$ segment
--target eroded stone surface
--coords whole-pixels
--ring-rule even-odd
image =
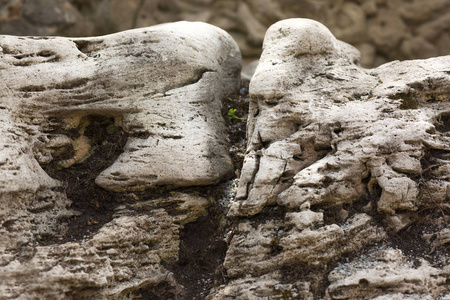
[[[178,256],[178,226],[174,225],[171,217],[162,208],[141,216],[127,215],[116,218],[105,226],[89,240],[81,243],[75,242],[48,246],[26,245],[17,253],[2,253],[2,265],[0,275],[1,280],[0,291],[3,299],[19,298],[26,299],[37,299],[42,298],[51,299],[84,298],[123,298],[131,296],[140,287],[155,287],[162,283],[169,284],[175,291],[177,287],[172,274],[161,265],[162,262],[168,263],[176,260]]]
[[[294,17],[310,18],[325,24],[337,38],[356,46],[362,53],[361,64],[367,67],[373,67],[394,59],[407,59],[426,58],[450,54],[450,35],[448,31],[450,19],[450,6],[448,0],[394,0],[390,1],[372,0],[357,1],[353,0],[323,0],[319,2],[315,0],[280,1],[276,0],[215,0],[192,1],[188,0],[129,0],[125,3],[121,0],[35,0],[31,1],[17,0],[7,0],[0,8],[0,32],[15,35],[43,35],[88,36],[98,35],[130,29],[134,27],[144,27],[162,23],[183,20],[208,22],[229,32],[237,42],[244,56],[250,59],[257,59],[261,53],[261,47],[267,28],[277,21]]]
[[[418,245],[432,254],[445,241],[448,215],[450,183],[448,177],[450,138],[448,130],[450,67],[450,57],[390,63],[371,70],[361,69],[357,51],[337,40],[323,24],[307,19],[291,19],[276,23],[266,33],[262,57],[250,84],[250,103],[247,151],[237,194],[228,215],[240,219],[234,231],[224,265],[231,282],[215,294],[216,299],[226,299],[229,291],[239,292],[234,283],[249,274],[253,285],[260,286],[261,276],[267,281],[280,282],[277,273],[282,272],[281,284],[293,284],[298,281],[307,282],[314,297],[324,297],[326,288],[328,299],[366,299],[398,293],[409,293],[431,297],[449,292],[445,282],[446,274],[442,278],[434,276],[448,268],[449,259],[442,247],[432,258],[441,264],[431,270],[427,263],[406,268],[399,266],[392,274],[378,275],[364,269],[369,275],[363,281],[344,276],[339,280],[329,275],[332,285],[318,284],[320,280],[309,277],[311,273],[325,280],[330,267],[350,253],[359,253],[375,244],[393,245],[407,252],[414,260],[430,259]],[[410,289],[409,283],[393,288],[381,278],[393,275],[398,282],[418,282],[417,289]],[[427,243],[425,232],[443,237],[436,244]],[[406,234],[411,246],[393,240],[396,234]],[[365,282],[374,282],[374,290],[364,291]],[[242,299],[260,298],[256,292]],[[272,287],[268,295],[277,295]]]
[[[333,37],[327,28],[312,20],[292,19],[274,24],[266,34],[263,55],[250,84],[251,101],[248,119],[248,146],[237,194],[227,215],[232,220],[226,240],[229,246],[223,266],[216,270],[218,280],[207,299],[432,299],[449,297],[449,258],[447,248],[450,242],[448,219],[450,192],[449,103],[450,57],[389,63],[371,71],[359,67],[358,51]],[[138,190],[165,185],[211,184],[223,177],[207,164],[215,159],[227,166],[227,158],[221,155],[220,122],[213,118],[219,110],[207,110],[203,105],[217,106],[216,98],[235,88],[238,75],[235,45],[222,37],[216,40],[217,51],[210,50],[211,43],[191,44],[197,64],[200,57],[208,68],[182,66],[176,73],[173,68],[182,62],[191,62],[183,51],[180,58],[169,46],[161,52],[139,52],[136,43],[145,40],[151,49],[173,34],[177,43],[184,43],[182,36],[198,39],[187,34],[178,37],[171,24],[152,28],[164,31],[163,40],[134,39],[126,33],[99,38],[42,40],[5,38],[15,47],[2,47],[3,59],[0,71],[9,70],[10,77],[26,74],[27,84],[22,86],[5,77],[0,117],[3,145],[0,167],[5,192],[0,199],[5,202],[1,230],[1,292],[8,297],[36,298],[38,294],[50,298],[78,297],[105,298],[130,298],[148,295],[182,297],[180,284],[162,264],[176,261],[179,254],[179,229],[205,214],[210,198],[183,191],[150,198]],[[122,156],[98,177],[97,183],[110,190],[126,192],[136,203],[118,207],[114,216],[99,232],[81,241],[56,245],[40,245],[34,242],[38,235],[64,233],[66,228],[58,219],[72,215],[63,185],[43,172],[40,164],[49,163],[63,147],[73,147],[73,156],[61,161],[61,166],[69,168],[95,152],[86,133],[92,115],[104,115],[113,120],[110,129],[122,128],[131,134]],[[75,81],[81,69],[69,73],[55,69],[42,78],[27,69],[43,72],[43,65],[62,63],[69,70],[80,59],[95,81]],[[178,142],[194,151],[203,149],[198,163],[207,162],[202,170],[192,170],[192,161],[179,162],[185,153],[172,148]],[[125,77],[123,68],[135,60],[148,63]],[[173,165],[180,168],[172,182],[152,174],[173,174]],[[161,69],[144,71],[151,61],[165,60]],[[199,183],[196,174],[219,176]],[[16,54],[22,43],[35,52]],[[74,55],[57,56],[69,44]],[[146,156],[147,151],[154,151],[160,144],[165,152]],[[217,140],[217,146],[202,148],[210,140]],[[46,42],[53,43],[53,53],[43,46]],[[46,130],[65,127],[51,136]],[[167,162],[169,148],[176,157]],[[69,136],[65,130],[76,131],[76,137]],[[113,85],[116,89],[113,95],[106,94]],[[135,31],[145,36],[148,29]],[[218,127],[208,127],[212,119]],[[218,216],[214,222],[227,222]],[[116,54],[124,61],[114,61]],[[202,127],[206,134],[197,134]],[[168,116],[177,118],[169,123]]]
[[[353,299],[357,298],[372,299],[435,299],[444,295],[448,290],[448,284],[446,281],[449,276],[448,268],[441,269],[433,267],[426,260],[412,261],[403,255],[400,250],[388,249],[377,249],[350,262],[339,265],[336,269],[332,271],[328,277],[330,282],[325,299]]]
[[[132,297],[143,287],[148,294],[155,288],[167,285],[167,294],[178,294],[180,287],[162,263],[172,263],[178,259],[179,228],[205,214],[211,200],[197,195],[180,193],[161,199],[145,195],[144,190],[161,187],[168,188],[212,185],[233,175],[233,165],[228,153],[220,100],[226,93],[234,93],[238,89],[241,61],[239,49],[227,33],[211,25],[200,23],[180,22],[139,29],[100,37],[82,38],[0,36],[0,251],[1,295],[7,297],[63,299],[67,297],[109,298]],[[68,199],[65,191],[70,182],[62,182],[51,177],[42,168],[57,161],[59,168],[69,168],[83,163],[100,148],[91,140],[93,121],[100,127],[106,119],[106,133],[122,130],[129,136],[123,152],[112,165],[101,173],[94,181],[105,190],[123,193],[132,201],[140,203],[133,206],[120,206],[113,218],[95,235],[89,234],[80,242],[44,245],[46,240],[65,240],[68,218],[80,214],[70,208],[73,199]],[[87,188],[83,182],[82,173],[76,179],[79,189]],[[93,219],[86,221],[93,226],[100,221]],[[99,199],[80,199],[94,204]]]

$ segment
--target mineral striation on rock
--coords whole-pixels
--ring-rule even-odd
[[[176,291],[181,288],[162,264],[178,260],[179,228],[205,214],[211,199],[185,192],[158,200],[143,192],[150,189],[213,185],[233,175],[233,164],[228,153],[220,100],[226,94],[235,93],[239,87],[241,60],[239,49],[231,37],[221,29],[204,23],[178,22],[122,32],[105,36],[81,38],[0,36],[0,283],[0,297],[29,299],[106,298],[128,297],[140,289],[166,284]],[[96,184],[106,190],[105,202],[114,202],[115,194],[141,204],[119,207],[110,220],[94,236],[88,232],[83,240],[61,244],[44,242],[64,240],[68,227],[67,220],[80,214],[71,206],[74,200],[66,192],[70,189],[85,189],[84,177],[90,172],[89,157],[110,155],[101,152],[105,143],[114,144],[106,136],[122,130],[128,137],[120,155],[95,178]],[[57,171],[74,168],[87,163],[86,171],[70,182],[59,181],[45,172],[50,164]],[[101,211],[96,195],[84,194],[88,199],[76,199],[93,203],[91,210]],[[98,219],[89,219],[88,226],[98,224]]]
[[[227,299],[236,295],[240,299],[259,299],[264,297],[306,299],[364,299],[397,293],[433,297],[450,292],[448,267],[450,262],[445,246],[426,242],[430,234],[441,241],[442,230],[448,230],[450,191],[449,171],[450,155],[449,117],[450,56],[403,62],[395,61],[370,70],[361,68],[357,51],[334,37],[326,27],[315,21],[304,19],[288,19],[272,25],[265,36],[262,56],[250,83],[250,105],[247,132],[247,150],[236,198],[232,203],[228,216],[237,219],[224,263],[230,282],[211,295],[211,299]],[[376,245],[396,249],[400,262],[402,255],[410,255],[417,264],[372,270],[368,267],[355,276],[330,271],[346,258],[359,256]],[[395,239],[400,235],[409,239],[403,243]],[[396,284],[389,283],[390,278],[395,279]]]

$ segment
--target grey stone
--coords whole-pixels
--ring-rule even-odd
[[[224,122],[220,109],[222,96],[238,91],[241,60],[239,49],[231,37],[221,29],[204,23],[179,22],[122,32],[106,36],[81,38],[0,36],[0,293],[0,297],[28,299],[66,299],[68,294],[76,298],[114,299],[133,297],[133,293],[143,287],[150,289],[163,284],[176,295],[181,287],[162,263],[175,263],[179,252],[179,228],[206,213],[210,199],[187,193],[173,194],[167,198],[145,202],[133,193],[152,188],[170,188],[215,184],[233,175],[233,165],[228,153]],[[50,177],[43,169],[44,165],[58,161],[59,167],[70,169],[73,165],[84,163],[93,153],[100,154],[87,133],[92,118],[105,117],[113,120],[112,130],[124,130],[129,136],[121,155],[96,178],[96,184],[107,190],[124,193],[139,204],[119,207],[112,219],[94,235],[87,234],[82,241],[45,245],[37,243],[44,237],[63,240],[68,228],[65,220],[80,213],[71,209],[71,200],[67,198],[65,183]],[[61,160],[57,154],[73,148],[73,157]],[[176,215],[170,215],[162,206],[170,206]]]
[[[236,200],[232,202],[228,215],[241,220],[230,243],[224,266],[232,282],[215,292],[216,299],[225,299],[231,290],[244,296],[240,288],[250,282],[255,286],[254,291],[267,287],[271,297],[276,295],[275,284],[291,284],[300,278],[308,283],[305,294],[311,293],[316,296],[324,291],[317,288],[321,272],[332,262],[344,261],[345,254],[371,249],[381,257],[389,243],[387,237],[414,225],[415,230],[433,230],[435,237],[447,216],[448,171],[450,147],[448,132],[450,65],[450,56],[402,62],[395,61],[370,70],[361,69],[358,52],[349,45],[338,41],[324,25],[305,19],[289,19],[274,24],[267,31],[259,64],[250,82],[250,105],[247,134],[248,144]],[[441,249],[434,258],[444,267],[432,267],[425,262],[413,269],[405,261],[399,249],[389,256],[395,264],[383,262],[380,270],[374,264],[333,271],[329,276],[326,299],[351,299],[383,297],[407,293],[430,298],[447,291],[442,281],[448,274],[448,258]],[[431,207],[430,221],[423,224],[417,221],[423,218],[421,213]],[[411,260],[421,260],[427,254],[411,253]],[[259,299],[259,293],[253,292],[242,297]],[[301,276],[306,268],[310,270],[308,280]],[[424,244],[430,250],[443,244]],[[398,41],[383,41],[391,46]],[[295,292],[291,285],[286,291]],[[280,273],[290,277],[279,278]]]

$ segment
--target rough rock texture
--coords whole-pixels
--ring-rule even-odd
[[[428,298],[449,292],[448,220],[450,197],[450,119],[450,56],[403,62],[395,61],[371,70],[362,69],[359,65],[358,53],[348,45],[337,40],[326,27],[315,21],[304,19],[290,19],[273,24],[266,33],[261,60],[250,83],[250,105],[247,131],[248,145],[236,198],[231,205],[228,216],[236,218],[236,224],[230,235],[230,243],[224,264],[230,282],[210,295],[212,299],[257,299],[265,297],[311,299],[319,297],[330,299],[369,299],[397,294]],[[373,248],[381,263],[376,267],[369,265],[349,273],[341,272],[337,263],[350,259],[357,261],[366,250]],[[386,246],[397,250],[383,250]],[[407,265],[408,259],[415,264]]]
[[[234,102],[224,94],[237,92],[241,59],[236,45],[226,33],[210,25],[186,22],[162,25],[95,38],[0,37],[0,193],[0,297],[24,299],[44,298],[53,299],[200,299],[450,299],[450,230],[448,217],[450,210],[450,56],[390,63],[371,70],[361,69],[358,50],[336,39],[324,25],[308,19],[290,19],[274,24],[265,35],[263,54],[250,83],[250,107],[247,118],[247,149],[237,189],[234,180],[220,186],[222,193],[209,186],[233,175],[232,163],[228,155],[220,99],[224,98],[225,115]],[[82,237],[71,236],[78,226],[87,228]],[[80,211],[80,202],[90,204]],[[239,150],[229,148],[236,157]]]
[[[325,299],[435,299],[438,297],[443,297],[446,292],[448,298],[448,284],[449,272],[448,265],[443,269],[437,268],[430,265],[427,261],[422,259],[414,261],[409,258],[404,256],[400,250],[388,249],[383,249],[379,248],[362,255],[356,259],[349,262],[341,264],[329,274],[328,278],[330,282]]]
[[[406,59],[425,58],[449,54],[450,44],[450,0],[397,0],[393,1],[379,0],[324,0],[320,1],[314,0],[281,1],[277,0],[204,0],[200,1],[184,0],[33,0],[2,0],[0,4],[0,32],[5,34],[24,35],[45,35],[88,36],[104,34],[134,28],[181,20],[206,22],[220,27],[230,33],[239,45],[244,57],[251,59],[258,58],[261,52],[261,45],[267,28],[275,22],[287,18],[309,18],[324,23],[336,37],[354,45],[362,52],[362,66],[373,67],[394,59]]]
[[[224,94],[237,92],[241,62],[239,48],[227,33],[213,26],[202,23],[178,22],[91,38],[31,37],[0,36],[0,253],[0,297],[30,299],[42,297],[49,299],[72,297],[116,297],[164,283],[172,287],[171,278],[161,262],[176,261],[178,256],[178,228],[206,213],[210,199],[188,193],[174,194],[159,200],[143,191],[149,189],[212,185],[233,175],[233,165],[228,153],[219,101]],[[83,182],[94,166],[90,158],[110,155],[103,152],[110,136],[123,131],[128,137],[119,157],[96,177],[97,187],[76,201],[92,202],[91,211],[111,206],[121,191],[121,201],[141,201],[139,205],[117,208],[111,220],[95,235],[89,234],[81,241],[54,245],[54,239],[64,241],[68,228],[67,219],[80,214],[71,208],[70,191],[87,189],[89,185]],[[56,180],[43,170],[52,170],[58,174],[66,169],[70,172],[83,164],[88,166],[72,182]],[[99,224],[99,219],[90,219],[88,225]],[[170,215],[161,207],[167,207]]]
[[[177,289],[173,276],[169,271],[162,267],[161,263],[175,261],[178,257],[178,228],[164,209],[157,209],[146,215],[138,216],[124,216],[118,217],[106,225],[95,235],[86,242],[74,242],[48,246],[28,245],[21,252],[13,254],[3,254],[3,258],[0,276],[1,280],[0,293],[2,299],[18,298],[23,299],[59,299],[102,298],[106,296],[116,298],[124,298],[132,296],[140,287],[156,287],[160,284],[168,284],[167,290]]]

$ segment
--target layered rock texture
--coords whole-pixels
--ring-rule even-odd
[[[2,298],[51,299],[70,297],[121,297],[139,288],[165,283],[171,286],[173,279],[160,263],[176,261],[178,257],[179,227],[206,213],[210,200],[199,195],[173,194],[159,201],[143,191],[163,186],[169,188],[211,185],[232,176],[234,171],[225,140],[224,120],[220,112],[220,100],[224,94],[234,93],[239,86],[241,59],[237,45],[227,33],[209,24],[180,22],[93,38],[72,39],[66,38],[0,36],[0,204],[0,256],[0,294]],[[115,215],[100,231],[77,242],[43,246],[53,239],[65,241],[69,218],[81,213],[71,197],[90,185],[85,180],[96,167],[96,162],[118,150],[117,156],[93,179],[99,187],[82,195],[75,200],[92,204],[86,213],[95,210]],[[65,170],[77,175],[72,181],[57,180],[48,175],[59,176]],[[137,202],[142,204],[135,207],[120,206],[109,212],[114,201]],[[90,219],[87,225],[98,225],[99,219]],[[76,166],[86,166],[83,172],[76,171]],[[170,205],[172,217],[164,208]],[[121,141],[110,138],[115,136],[122,137]],[[153,205],[144,205],[151,198]],[[121,142],[122,148],[113,148]]]
[[[259,299],[269,295],[275,299],[318,299],[403,299],[408,296],[417,299],[433,299],[450,293],[448,243],[447,239],[450,192],[450,165],[449,104],[450,56],[414,61],[392,62],[371,70],[361,69],[357,50],[337,40],[326,27],[317,22],[305,19],[290,19],[273,24],[266,33],[261,60],[250,83],[250,104],[247,135],[248,144],[238,190],[227,216],[237,218],[224,265],[230,280],[227,286],[220,289],[213,299]]]
[[[0,33],[18,35],[46,35],[85,36],[100,35],[138,27],[144,27],[166,22],[185,20],[192,21],[201,21],[216,25],[230,33],[238,43],[244,57],[251,59],[258,58],[261,52],[261,46],[267,27],[280,20],[290,18],[309,18],[324,23],[336,37],[354,45],[362,52],[362,66],[373,67],[394,59],[406,59],[425,58],[449,54],[450,44],[450,0],[434,0],[430,1],[418,0],[324,0],[320,1],[312,0],[283,1],[275,0],[205,0],[199,1],[183,0],[4,0],[0,2]]]
[[[209,24],[184,22],[167,24],[92,38],[0,36],[0,204],[0,298],[8,299],[328,299],[450,299],[450,217],[450,56],[422,60],[394,61],[374,69],[362,69],[359,50],[337,39],[323,24],[307,19],[289,19],[273,24],[265,35],[262,57],[251,79],[245,158],[238,179],[219,184],[235,175],[229,154],[238,152],[228,146],[224,125],[232,124],[234,112],[225,124],[220,108],[238,92],[241,61],[238,46],[227,33]]]

